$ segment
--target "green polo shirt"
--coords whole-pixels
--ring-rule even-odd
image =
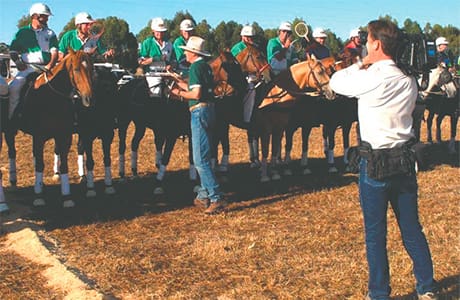
[[[173,48],[177,62],[180,63],[185,60],[185,56],[184,51],[180,46],[185,46],[186,44],[186,42],[183,36],[178,36],[180,37],[176,38],[173,44]]]
[[[189,77],[189,90],[192,90],[193,88],[198,86],[201,87],[201,98],[188,101],[190,107],[200,102],[211,102],[214,100],[213,95],[213,85],[214,87],[212,70],[208,64],[204,59],[200,58],[190,66]]]
[[[71,30],[66,32],[62,37],[59,43],[59,52],[63,53],[64,55],[67,54],[69,48],[75,51],[82,50],[86,52],[96,47],[97,47],[97,52],[101,55],[106,52],[106,49],[102,47],[100,39],[95,40],[93,39],[87,39],[86,41],[82,41],[78,36],[78,32],[76,28],[75,30]]]
[[[56,51],[58,47],[58,42],[55,32],[46,27],[36,31],[29,24],[28,26],[22,27],[16,34],[11,43],[10,50],[19,52],[23,60],[28,63],[48,64],[51,58],[51,51]]]
[[[231,48],[231,52],[234,57],[235,57],[242,51],[247,48],[246,44],[242,41],[240,41]]]
[[[268,62],[271,62],[272,58],[279,52],[284,48],[278,36],[274,38],[270,39],[267,45],[267,54]],[[292,48],[288,50],[286,54],[287,66],[290,67],[293,63],[296,58],[297,58],[295,53]]]
[[[153,58],[154,61],[162,61],[163,59],[163,54],[165,54],[166,58],[166,63],[169,63],[169,61],[171,57],[172,46],[169,42],[165,41],[165,45],[163,49],[160,48],[160,46],[155,40],[153,36],[150,36],[143,41],[139,52],[139,56],[142,57],[149,58]]]

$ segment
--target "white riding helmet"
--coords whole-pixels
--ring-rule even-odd
[[[292,31],[292,24],[289,22],[282,22],[279,27],[279,28],[277,29],[282,30]]]
[[[32,16],[35,14],[44,15],[52,15],[50,8],[45,4],[41,3],[36,3],[32,5],[29,11],[29,15]]]
[[[447,45],[449,44],[448,40],[444,37],[438,37],[435,42],[436,46],[443,45]]]
[[[350,31],[349,39],[350,37],[350,39],[354,37],[359,37],[360,30],[358,29],[354,29]]]
[[[163,19],[161,18],[153,18],[151,22],[151,29],[155,31],[162,32],[168,31],[167,30],[167,28],[165,24]]]
[[[180,24],[180,30],[186,31],[190,31],[194,30],[194,25],[192,20],[188,19],[184,19]]]
[[[79,12],[75,17],[75,25],[90,23],[91,23],[95,22],[90,15],[86,12]]]
[[[324,29],[320,27],[313,29],[312,37],[313,36],[315,38],[327,38],[327,35]]]
[[[253,36],[255,35],[255,31],[253,27],[249,25],[245,25],[244,27],[243,25],[240,35],[243,36]]]

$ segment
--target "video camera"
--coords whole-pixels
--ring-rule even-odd
[[[399,67],[408,75],[418,75],[427,73],[431,69],[436,67],[436,50],[435,43],[426,39],[424,34],[409,34],[404,32],[401,36],[400,43],[395,59]],[[365,45],[367,41],[367,37],[368,33],[365,31],[360,31],[360,36],[361,44]]]

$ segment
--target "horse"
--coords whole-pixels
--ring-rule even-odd
[[[441,133],[441,124],[444,117],[449,115],[450,119],[450,139],[448,147],[449,153],[453,154],[456,153],[455,142],[457,126],[460,110],[460,98],[458,93],[459,88],[456,82],[443,63],[441,63],[436,68],[432,69],[429,75],[429,84],[427,88],[420,93],[426,104],[426,109],[428,110],[427,125],[427,140],[429,143],[433,143],[432,132],[432,123],[435,115],[437,115],[436,120],[436,142],[442,142]]]
[[[78,102],[75,107],[77,122],[76,130],[78,135],[79,175],[84,177],[87,189],[86,196],[95,198],[96,194],[94,180],[94,172],[93,143],[96,138],[100,138],[102,142],[103,157],[105,170],[105,175],[104,179],[105,187],[105,194],[111,195],[116,192],[113,186],[111,168],[111,152],[110,150],[114,135],[116,108],[119,102],[117,88],[117,78],[111,69],[102,64],[95,63],[95,75],[93,87],[94,96],[92,106],[86,107]],[[84,175],[83,169],[83,154],[86,154],[86,175]]]
[[[344,162],[348,169],[347,153],[350,146],[349,135],[353,122],[358,121],[357,110],[357,99],[337,95],[334,100],[330,101],[321,97],[304,96],[298,99],[292,112],[291,118],[286,130],[285,158],[285,162],[287,166],[285,170],[286,175],[292,173],[288,165],[291,161],[292,141],[294,133],[300,126],[302,133],[302,151],[300,164],[303,169],[303,174],[306,175],[313,173],[308,165],[308,141],[312,128],[322,126],[323,145],[324,151],[328,164],[328,173],[334,173],[338,172],[334,161],[335,133],[338,127],[342,127],[342,136],[344,148]],[[352,64],[354,60],[349,53],[345,52],[339,56],[321,59],[321,62],[329,75]]]
[[[5,79],[0,75],[0,154],[2,149],[3,139],[3,129],[6,125],[6,121],[8,118],[8,85]],[[3,189],[2,177],[2,173],[0,169],[0,213],[4,213],[9,211],[9,207],[6,202],[6,200]]]
[[[135,132],[131,142],[131,168],[133,176],[137,177],[137,151],[141,141],[145,133],[146,128],[152,129],[154,133],[156,153],[155,162],[158,172],[156,178],[157,187],[154,190],[154,194],[163,194],[164,190],[162,186],[162,182],[166,173],[166,168],[169,162],[175,143],[180,136],[191,136],[190,121],[190,115],[187,104],[177,101],[169,99],[164,93],[159,97],[151,97],[145,75],[132,77],[119,87],[120,104],[117,117],[118,123],[119,145],[119,172],[120,178],[125,179],[125,164],[126,138],[127,129],[131,121],[135,124]],[[189,150],[190,168],[189,177],[192,182],[196,182],[197,178],[196,170],[193,165],[192,156],[191,143],[189,143]]]
[[[332,99],[336,96],[329,86],[329,77],[324,67],[321,62],[315,59],[311,59],[293,65],[288,69],[279,74],[271,84],[269,91],[264,95],[262,100],[255,111],[254,116],[256,126],[256,130],[261,139],[262,152],[261,173],[261,182],[266,182],[270,180],[268,176],[268,166],[267,161],[269,150],[270,136],[272,140],[272,152],[271,165],[275,167],[280,163],[281,153],[281,139],[289,121],[291,111],[297,98],[306,94],[305,88],[311,89],[316,93],[323,93],[327,99]],[[272,168],[272,179],[277,180],[281,178],[276,169]]]
[[[35,198],[33,202],[34,207],[47,205],[43,194],[43,172],[44,168],[43,153],[45,141],[53,138],[60,158],[61,192],[64,208],[74,207],[75,203],[71,198],[70,187],[68,175],[68,163],[67,158],[71,144],[74,127],[74,117],[73,102],[80,101],[86,107],[90,107],[93,94],[93,71],[92,63],[88,55],[82,51],[76,51],[69,50],[69,54],[64,59],[48,72],[41,73],[26,91],[23,100],[21,116],[18,120],[18,129],[33,136],[33,153],[35,161],[35,183],[34,188]]]

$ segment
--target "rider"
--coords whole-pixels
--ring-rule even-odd
[[[59,60],[62,60],[69,48],[70,48],[76,51],[81,50],[91,54],[97,52],[105,58],[111,57],[114,53],[113,49],[106,50],[101,44],[100,38],[91,38],[90,33],[91,35],[90,29],[91,25],[96,21],[86,12],[79,12],[75,17],[75,23],[76,29],[67,31],[62,37],[59,43]]]
[[[298,61],[296,54],[292,45],[292,24],[289,22],[282,22],[278,29],[278,36],[273,38],[268,41],[267,48],[267,54],[268,60],[275,75],[278,75],[282,71],[287,69],[293,64]]]
[[[231,52],[234,57],[235,57],[249,45],[253,45],[254,43],[255,30],[254,29],[251,25],[247,25],[243,26],[240,34],[241,36],[241,41],[237,43],[231,48]]]
[[[172,46],[170,42],[165,39],[165,34],[167,30],[167,26],[162,18],[153,18],[151,22],[152,36],[145,39],[142,43],[140,48],[139,57],[140,57],[138,61],[141,66],[148,66],[155,62],[163,62],[167,65],[169,65],[171,60]]]
[[[356,56],[363,57],[363,46],[361,43],[360,34],[360,30],[358,29],[354,29],[350,31],[349,40],[349,42],[345,45],[344,50],[346,49],[346,50],[350,51],[353,56]]]
[[[452,54],[448,48],[448,44],[449,44],[448,40],[444,37],[441,37],[443,36],[437,38],[435,42],[437,51],[437,64],[444,63],[448,69],[451,73],[455,72],[454,59]]]
[[[327,34],[323,28],[318,27],[313,30],[313,34],[312,35],[314,39],[313,43],[306,49],[307,55],[311,57],[313,54],[315,58],[320,60],[331,56],[330,53],[330,49],[325,46],[325,42],[327,38]]]
[[[15,63],[18,70],[19,71],[14,79],[9,85],[10,100],[9,114],[10,119],[20,100],[20,93],[22,88],[26,82],[27,75],[37,71],[34,65],[42,65],[41,69],[50,70],[55,64],[58,58],[58,41],[55,32],[49,28],[47,24],[49,16],[52,15],[50,8],[46,5],[42,3],[36,3],[31,6],[29,13],[32,22],[27,26],[20,28],[13,40],[10,47],[10,52],[12,59]]]
[[[176,38],[173,43],[173,47],[176,59],[178,66],[178,70],[188,72],[190,65],[186,60],[185,56],[184,51],[180,46],[185,46],[189,38],[193,35],[194,31],[194,24],[192,20],[188,19],[184,19],[180,24],[180,36]]]

